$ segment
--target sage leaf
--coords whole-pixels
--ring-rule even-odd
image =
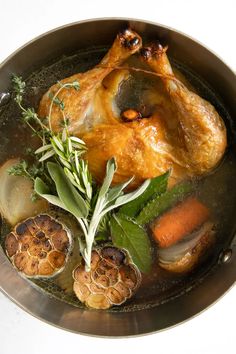
[[[145,191],[148,186],[150,182],[149,178],[148,180],[144,180],[146,181],[137,189],[132,192],[119,196],[116,200],[113,205],[109,206],[104,210],[103,214],[107,213],[107,212],[120,206],[124,204],[129,202],[129,201],[133,200],[138,197]]]
[[[56,186],[57,194],[61,201],[70,212],[77,218],[82,218],[80,217],[87,218],[89,210],[87,204],[67,177],[62,167],[57,164],[52,162],[48,162],[47,167],[50,175]]]
[[[138,267],[141,272],[146,273],[150,271],[152,261],[151,248],[151,244],[148,236],[144,229],[133,220],[129,218],[124,215],[116,215],[114,214],[111,219],[110,222],[111,233],[113,244],[117,247],[126,249],[131,257],[134,264]]]
[[[146,189],[139,197],[134,200],[127,203],[120,208],[119,213],[119,214],[123,214],[128,216],[133,217],[137,216],[141,210],[142,210],[146,203],[158,195],[160,195],[166,192],[167,188],[168,180],[170,173],[170,171],[167,171],[166,173],[160,176],[151,179],[150,183]]]
[[[99,198],[101,198],[105,196],[110,186],[115,172],[117,167],[116,164],[116,162],[114,158],[112,158],[107,162],[106,169],[106,175],[104,179],[103,183],[100,189],[99,196]]]
[[[50,193],[50,188],[43,182],[41,178],[37,177],[35,180],[34,184],[34,188],[37,194],[38,193],[39,195],[48,194]]]
[[[34,189],[37,194],[48,201],[50,203],[67,211],[68,211],[64,205],[57,196],[49,194],[50,191],[47,185],[43,182],[41,178],[37,177],[35,180],[34,185]]]
[[[184,182],[175,186],[162,195],[159,195],[150,201],[142,210],[136,218],[136,220],[140,225],[144,225],[150,222],[157,217],[174,204],[185,197],[185,196],[193,191],[193,186],[192,184],[188,182]]]
[[[123,195],[123,191],[131,182],[134,178],[132,177],[127,181],[112,188],[110,188],[109,192],[108,190],[107,199],[110,203],[111,202],[116,199],[120,196]]]

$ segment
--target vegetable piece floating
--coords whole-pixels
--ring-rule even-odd
[[[171,247],[160,249],[158,253],[159,259],[159,265],[163,268],[171,272],[178,273],[185,273],[189,272],[195,268],[199,263],[204,255],[208,251],[215,241],[215,233],[213,229],[214,224],[210,222],[206,222],[202,227],[194,233],[185,238],[181,241]]]
[[[74,284],[74,291],[79,300],[84,303],[89,307],[97,309],[107,309],[114,305],[120,305],[132,296],[139,286],[141,279],[141,274],[133,263],[129,259],[125,251],[119,249],[114,247],[105,247],[101,249],[93,250],[91,260],[91,270],[86,273],[84,263],[75,268],[73,272]]]
[[[45,214],[42,214],[35,217],[26,219],[26,220],[16,225],[12,232],[6,236],[5,245],[6,253],[15,267],[23,274],[28,277],[38,278],[55,276],[63,270],[70,252],[72,243],[71,235],[65,226],[50,216]]]
[[[0,212],[3,217],[12,225],[14,225],[18,222],[30,216],[39,214],[40,212],[44,212],[48,208],[48,204],[45,200],[40,198],[36,201],[32,201],[31,196],[33,192],[33,184],[31,180],[21,176],[17,176],[9,175],[9,170],[19,163],[19,159],[10,159],[1,166],[0,171]]]
[[[184,237],[192,232],[204,223],[208,219],[210,214],[209,209],[195,198],[191,197],[179,204],[173,208],[154,222],[151,228],[153,233],[154,238],[158,243],[161,248],[168,247],[174,244]]]
[[[160,217],[152,224],[151,228],[153,233],[153,237],[160,247],[158,252],[159,264],[161,267],[169,271],[177,273],[185,273],[191,271],[198,263],[200,259],[214,242],[214,233],[213,228],[214,224],[209,220],[210,216],[210,212],[208,208],[194,197],[189,197],[184,201],[171,209],[167,213]]]

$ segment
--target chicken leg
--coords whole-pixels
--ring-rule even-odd
[[[142,41],[140,36],[132,30],[126,29],[126,30],[118,34],[112,46],[100,63],[92,69],[84,73],[79,73],[63,80],[59,83],[51,87],[47,93],[45,93],[40,103],[38,112],[39,116],[43,118],[48,117],[52,98],[58,90],[62,84],[71,83],[75,81],[79,82],[80,87],[78,91],[72,88],[63,88],[60,92],[57,97],[61,101],[63,101],[64,108],[63,113],[58,105],[54,104],[52,106],[50,120],[51,126],[54,131],[59,131],[61,128],[61,124],[63,121],[63,117],[62,112],[69,121],[69,131],[76,135],[81,135],[85,132],[90,130],[94,126],[100,123],[104,123],[105,120],[110,118],[98,112],[93,107],[96,100],[95,96],[105,77],[117,66],[121,65],[126,59],[139,50],[142,44]]]
[[[191,91],[187,89],[185,85],[174,76],[170,63],[166,54],[166,50],[158,43],[154,43],[150,47],[142,48],[141,53],[142,57],[155,72],[159,74],[170,97],[176,109],[177,119],[179,120],[181,139],[184,143],[183,148],[176,147],[176,154],[194,174],[202,174],[209,171],[218,164],[224,153],[227,144],[226,129],[222,119],[211,104]]]

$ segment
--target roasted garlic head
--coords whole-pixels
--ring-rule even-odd
[[[64,225],[47,214],[42,214],[35,217],[28,218],[15,226],[11,233],[8,234],[5,241],[5,248],[8,256],[15,267],[19,271],[28,277],[50,277],[55,275],[62,271],[66,263],[71,247],[71,235]]]
[[[91,267],[90,271],[86,273],[84,263],[76,267],[73,272],[74,284],[74,291],[79,300],[91,308],[100,309],[107,309],[114,305],[119,305],[123,303],[132,296],[141,283],[141,274],[135,265],[131,263],[125,251],[119,249],[115,247],[106,247],[92,251]]]

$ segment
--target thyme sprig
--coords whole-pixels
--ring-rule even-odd
[[[64,122],[66,122],[66,118],[63,111],[64,111],[65,106],[63,101],[58,97],[60,93],[63,89],[74,88],[77,92],[80,88],[80,86],[78,81],[74,81],[71,83],[66,83],[62,84],[59,80],[58,84],[60,87],[56,92],[54,95],[50,92],[49,95],[50,100],[51,98],[51,103],[49,109],[48,124],[49,122],[49,129],[52,130],[51,119],[53,104],[54,104],[58,105],[63,115]]]
[[[40,120],[37,114],[34,109],[35,108],[25,108],[23,105],[23,96],[25,92],[26,84],[22,79],[22,77],[19,77],[15,75],[12,76],[13,91],[15,95],[14,101],[15,100],[21,110],[22,114],[22,119],[25,124],[29,126],[29,127],[34,133],[36,135],[45,143],[45,137],[49,131],[48,127]],[[32,124],[32,123],[37,125],[38,129],[35,128]]]
[[[34,181],[35,177],[34,175],[34,171],[30,171],[29,168],[28,162],[25,160],[21,160],[19,163],[13,166],[9,169],[8,168],[8,173],[9,175],[22,176],[28,178],[33,181]]]

